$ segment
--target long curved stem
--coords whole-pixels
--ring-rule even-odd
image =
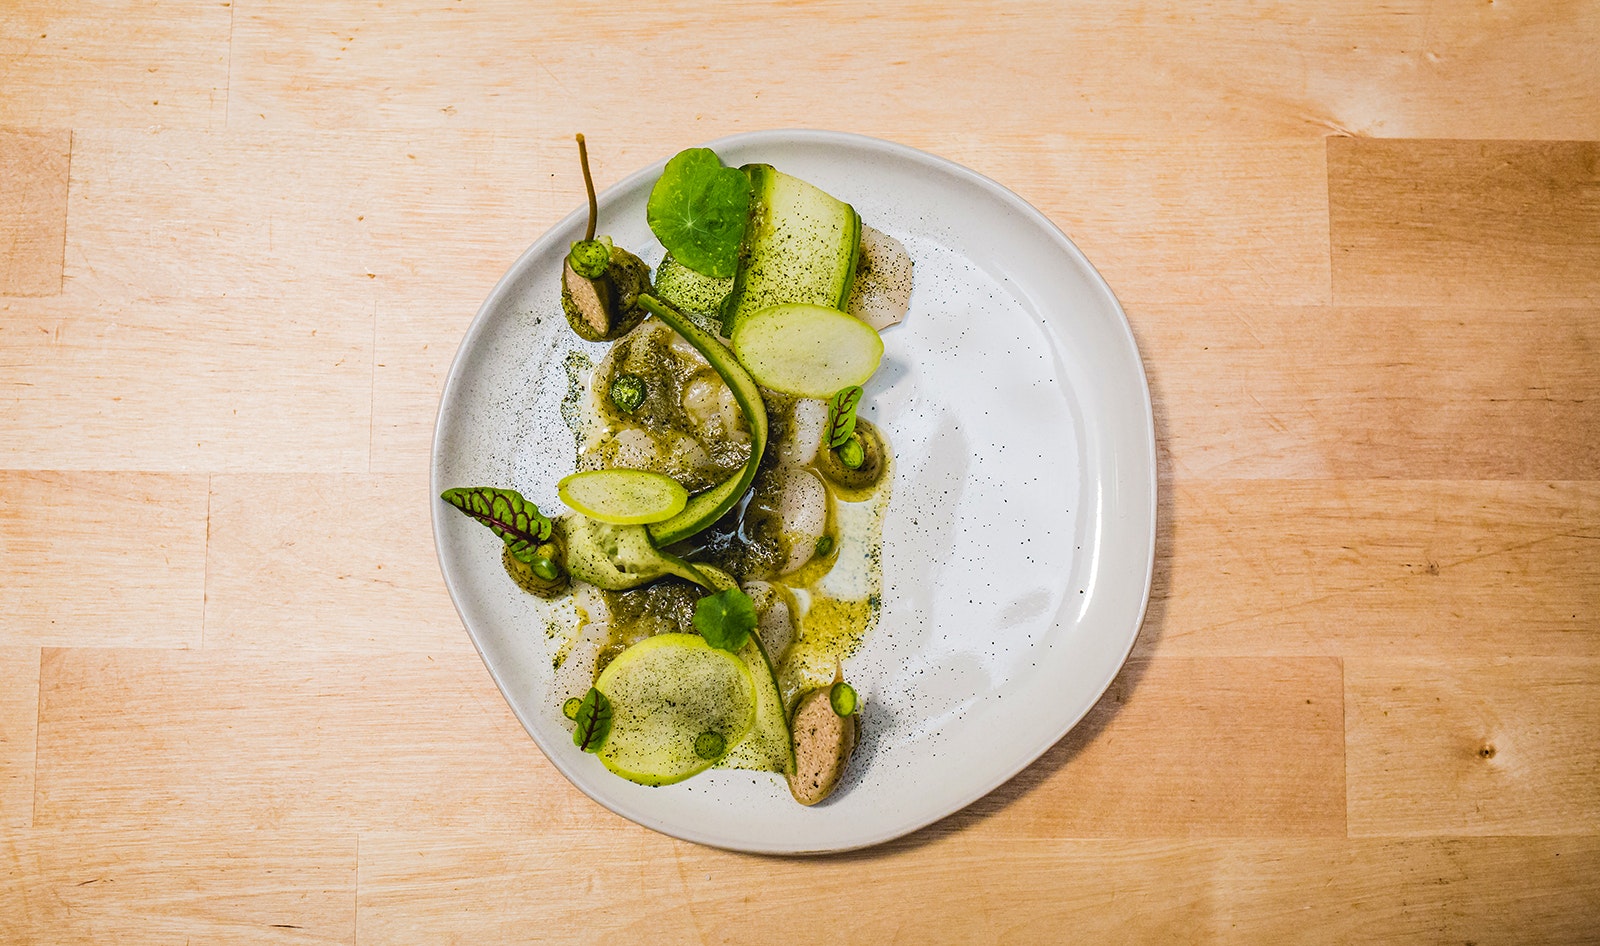
[[[587,155],[585,140],[582,132],[575,135],[578,147],[583,176],[587,194],[589,211],[586,231],[584,241],[592,241],[595,236],[598,210],[596,193],[593,183]]]

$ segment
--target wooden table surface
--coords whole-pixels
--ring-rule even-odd
[[[1600,5],[1588,0],[999,3],[618,4],[330,0],[9,0],[0,11],[0,942],[33,944],[774,942],[1600,943],[1600,43]],[[1153,601],[1131,662],[1085,723],[1025,772],[978,804],[910,837],[864,853],[816,859],[752,858],[675,841],[613,816],[566,783],[520,728],[470,644],[440,580],[429,529],[428,447],[442,376],[476,308],[512,259],[582,198],[570,136],[586,132],[601,182],[727,132],[801,126],[860,132],[917,146],[981,170],[1036,204],[1082,247],[1124,303],[1150,378],[1159,442],[1160,519]]]

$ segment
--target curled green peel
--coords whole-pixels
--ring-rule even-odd
[[[690,498],[683,511],[670,519],[648,526],[649,533],[657,546],[666,546],[694,535],[708,527],[734,506],[753,483],[765,450],[768,433],[768,416],[758,386],[729,349],[674,308],[649,294],[641,294],[638,299],[639,305],[659,318],[686,339],[705,358],[728,385],[750,429],[751,443],[750,454],[743,468],[721,483]]]

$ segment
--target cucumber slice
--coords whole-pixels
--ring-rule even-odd
[[[733,279],[707,276],[687,267],[668,254],[664,257],[655,274],[657,296],[692,318],[696,324],[710,332],[721,332],[720,315],[722,305],[731,290]]]
[[[759,384],[775,391],[804,397],[827,398],[844,388],[864,384],[877,368],[883,353],[883,341],[876,331],[856,318],[832,308],[807,304],[790,304],[767,307],[749,318],[733,331],[732,342],[735,354]]]
[[[647,638],[616,655],[594,684],[610,701],[614,710],[610,733],[597,755],[607,768],[628,780],[647,785],[666,785],[686,779],[720,761],[717,754],[707,758],[696,750],[716,741],[700,738],[711,732],[722,739],[722,747],[737,745],[748,734],[754,721],[756,698],[754,683],[744,661],[733,654],[713,648],[696,634],[666,633]]]
[[[687,503],[688,495],[684,487],[671,477],[650,471],[627,469],[601,469],[570,474],[558,483],[558,496],[571,508],[593,519],[612,524],[625,525],[649,524],[666,520],[680,512]]]
[[[810,184],[760,163],[742,167],[754,186],[742,260],[722,311],[723,334],[731,336],[745,320],[766,307],[786,303],[808,303],[842,309],[850,297],[860,249],[861,221],[854,208]]]
[[[639,296],[639,303],[676,331],[701,353],[729,386],[750,428],[751,450],[744,467],[721,483],[690,498],[684,509],[672,518],[649,526],[650,536],[658,546],[666,546],[699,533],[723,515],[739,500],[752,484],[765,451],[768,432],[768,416],[758,386],[731,351],[707,331],[700,328],[678,311],[650,295]]]

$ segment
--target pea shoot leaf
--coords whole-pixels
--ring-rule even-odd
[[[736,653],[743,647],[757,622],[754,606],[750,597],[735,587],[702,598],[697,602],[692,623],[710,646]]]
[[[648,224],[666,250],[683,265],[706,276],[722,278],[734,276],[747,221],[752,187],[744,172],[724,166],[714,151],[703,147],[684,150],[668,161],[662,175],[653,188],[646,205]]]
[[[536,557],[536,547],[551,537],[552,523],[533,503],[526,500],[515,490],[490,487],[449,488],[440,495],[442,499],[465,514],[490,528],[493,533],[503,539],[514,557],[522,563],[531,565]]]

